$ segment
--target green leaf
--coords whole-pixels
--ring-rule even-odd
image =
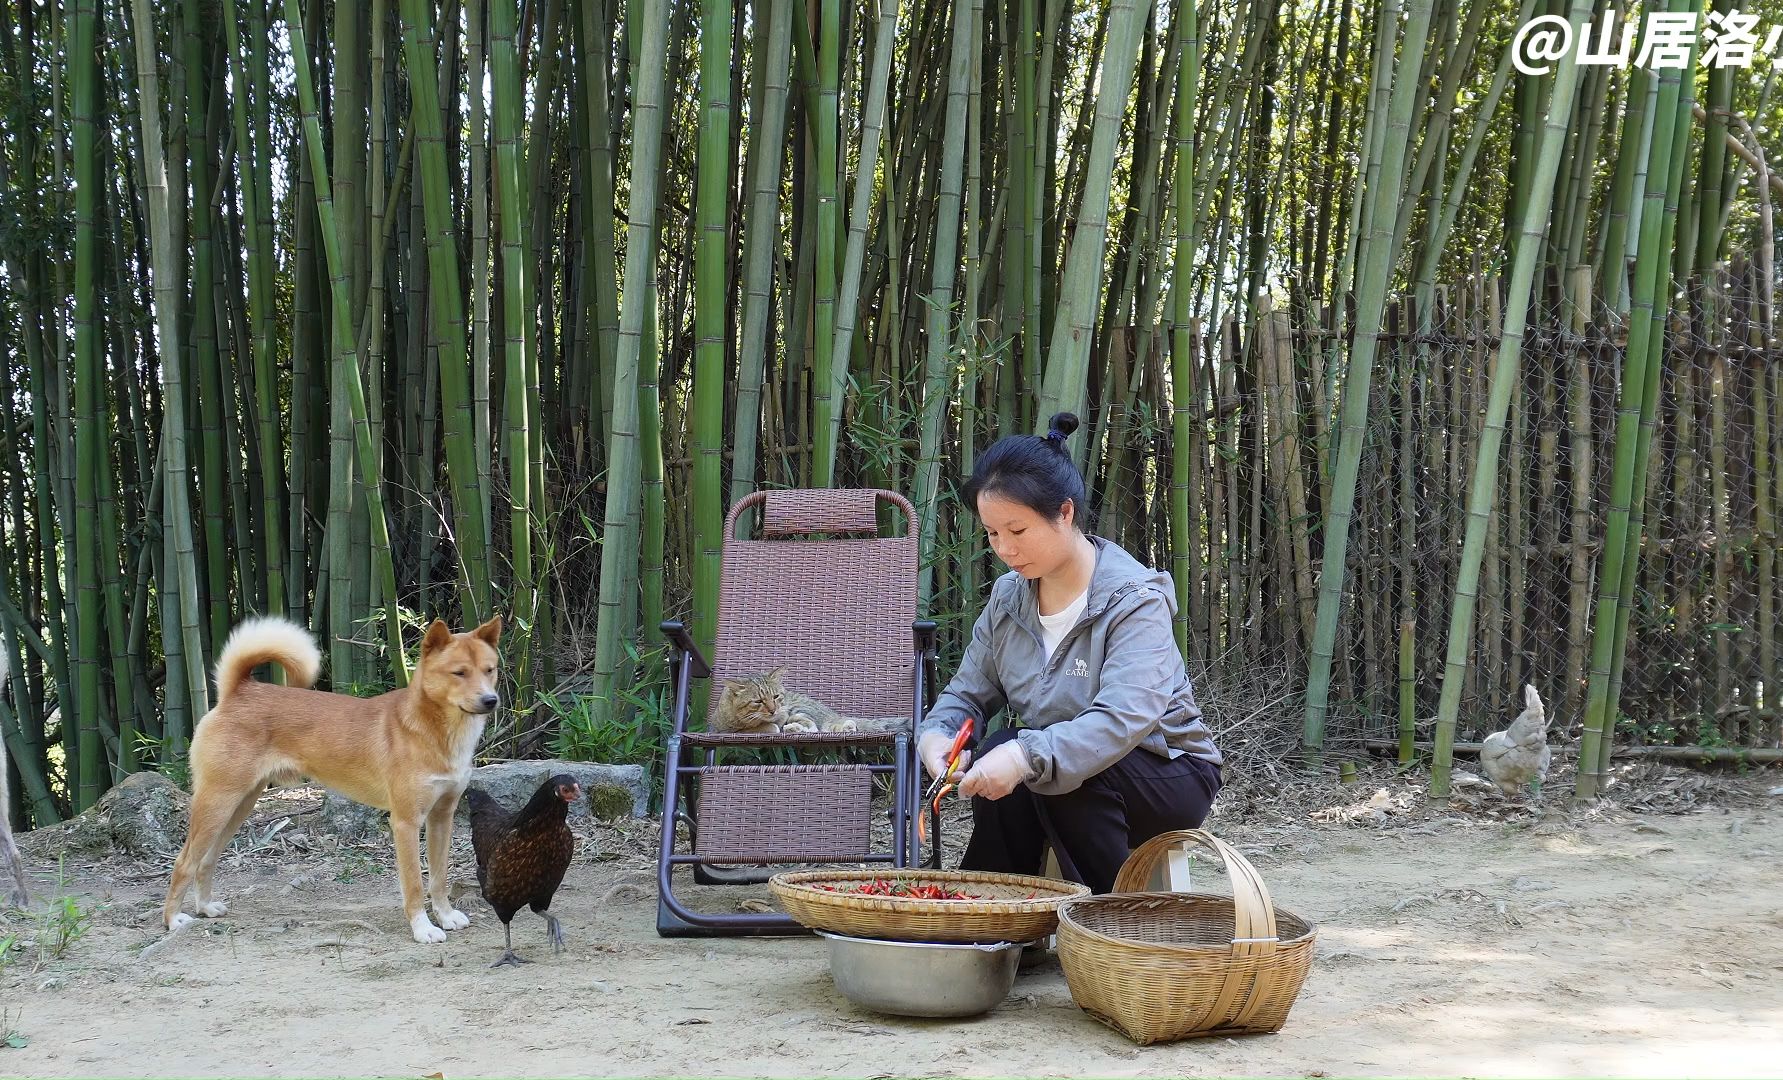
[[[28,1046],[29,1040],[27,1036],[17,1032],[11,1032],[6,1035],[0,1043],[8,1047],[15,1049],[22,1049]]]

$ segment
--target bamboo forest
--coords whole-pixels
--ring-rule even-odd
[[[1534,684],[1579,763],[1573,797],[1598,795],[1614,753],[1780,759],[1778,515],[1783,509],[1783,378],[1776,204],[1783,201],[1783,0],[1659,0],[1617,8],[1586,0],[798,0],[0,0],[0,643],[11,671],[0,717],[22,827],[77,815],[132,771],[179,771],[224,639],[247,614],[284,614],[323,641],[323,686],[360,695],[403,686],[427,624],[505,617],[503,702],[479,753],[661,764],[667,617],[711,642],[726,510],[759,488],[885,488],[912,499],[921,546],[920,612],[939,623],[942,672],[952,670],[1001,565],[959,489],[985,446],[1071,410],[1095,531],[1173,577],[1179,642],[1215,730],[1257,724],[1259,751],[1317,770],[1373,748],[1427,769],[1430,794],[1444,794],[1457,748],[1504,724]],[[1621,63],[1569,52],[1526,74],[1513,49],[1519,27],[1545,15],[1625,37]]]

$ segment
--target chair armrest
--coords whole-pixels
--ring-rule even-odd
[[[659,627],[665,638],[673,647],[685,653],[691,661],[692,666],[691,675],[696,678],[705,678],[711,676],[711,668],[682,622],[678,620],[665,620]]]
[[[915,711],[914,722],[920,726],[921,720],[933,703],[938,690],[938,673],[937,624],[934,620],[920,619],[913,622],[914,651],[917,658],[915,690]]]
[[[937,623],[932,620],[916,620],[913,624],[913,636],[915,649],[918,654],[927,657],[933,657],[937,655]]]

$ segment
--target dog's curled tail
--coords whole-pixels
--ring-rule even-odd
[[[240,623],[231,634],[216,664],[217,705],[225,703],[259,664],[270,662],[277,663],[283,668],[291,685],[304,688],[312,686],[320,673],[321,655],[312,635],[304,628],[286,619],[268,616],[252,618]]]

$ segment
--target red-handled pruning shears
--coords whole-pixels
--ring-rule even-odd
[[[941,800],[956,787],[955,777],[958,771],[960,758],[974,730],[975,719],[968,715],[951,744],[943,773],[935,777],[924,794],[923,799],[938,818]],[[926,819],[919,811],[918,818],[919,842],[927,843]]]

